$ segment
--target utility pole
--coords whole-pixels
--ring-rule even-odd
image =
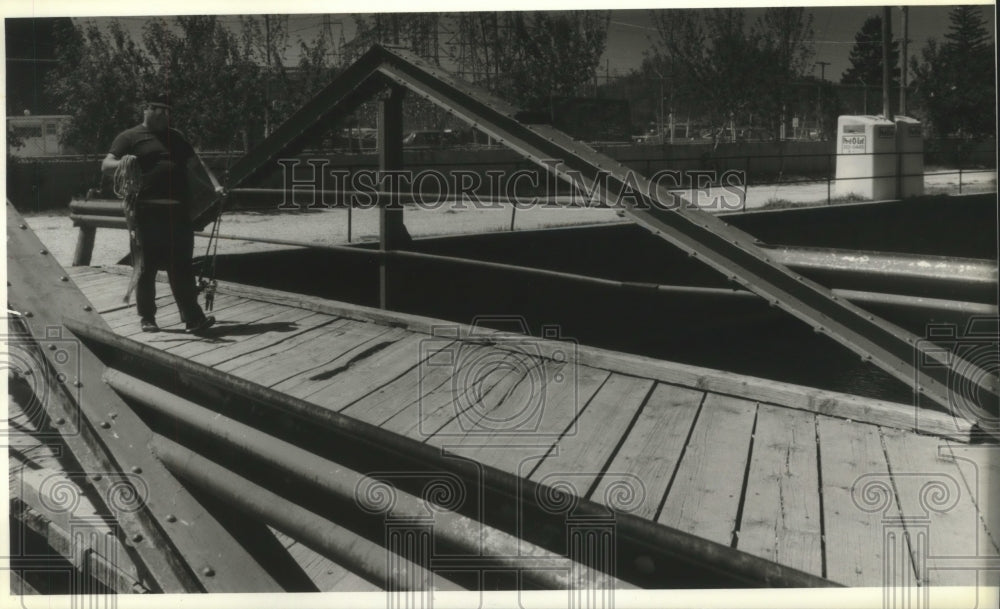
[[[270,112],[270,97],[269,93],[271,66],[270,65],[271,56],[270,25],[269,15],[264,15],[265,33],[265,82],[264,137],[268,137],[270,134],[269,116]]]
[[[822,138],[824,131],[822,107],[822,89],[825,82],[825,67],[830,64],[830,62],[822,61],[817,61],[816,64],[820,66],[821,70],[821,82],[818,86],[817,105],[817,124],[819,128],[821,138]]]
[[[882,24],[882,54],[883,72],[882,79],[883,115],[888,121],[893,119],[890,100],[890,84],[891,80],[890,57],[891,35],[891,7],[883,7]]]
[[[902,49],[901,82],[899,106],[899,111],[901,115],[906,115],[906,90],[908,82],[908,59],[907,55],[908,33],[908,6],[902,6]]]

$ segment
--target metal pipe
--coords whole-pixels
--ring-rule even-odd
[[[399,569],[390,569],[385,556],[386,550],[377,544],[357,534],[315,514],[254,483],[222,466],[160,435],[154,435],[150,442],[150,447],[172,472],[198,488],[300,541],[305,545],[380,587],[401,590],[414,589],[413,581],[434,582],[434,576],[421,566],[400,556],[398,560]]]
[[[119,393],[178,422],[198,430],[240,455],[265,461],[300,481],[348,503],[355,502],[359,489],[375,487],[392,493],[393,500],[384,515],[396,519],[425,518],[432,510],[426,501],[399,489],[390,490],[381,482],[233,419],[226,417],[119,370],[108,369],[103,380]],[[460,554],[476,557],[484,565],[507,570],[522,568],[527,558],[545,565],[545,569],[523,571],[523,577],[544,589],[582,588],[589,581],[586,568],[570,569],[569,559],[555,554],[450,510],[433,507],[435,540],[449,544]],[[615,581],[615,588],[620,589],[631,587],[623,582]],[[580,573],[579,579],[571,579],[571,573]]]
[[[88,226],[96,228],[119,228],[123,229],[127,228],[126,222],[124,216],[113,216],[109,215],[105,216],[100,215],[80,214],[71,214],[70,218],[74,225],[79,226]]]
[[[123,202],[119,200],[109,200],[102,199],[98,200],[72,200],[69,205],[71,212],[75,213],[82,212],[82,215],[123,215]]]
[[[926,256],[911,256],[873,252],[856,252],[848,250],[835,250],[762,246],[772,253],[777,261],[794,269],[834,271],[853,274],[866,273],[888,278],[914,278],[937,282],[943,285],[964,287],[981,290],[996,284],[996,268],[981,260],[970,259],[952,260]],[[566,281],[599,287],[642,292],[660,292],[666,294],[714,297],[735,295],[756,298],[752,293],[742,290],[615,280],[571,273],[503,263],[401,250],[382,251],[339,245],[323,245],[289,240],[219,235],[216,238],[239,240],[307,248],[368,257],[377,259],[390,258],[446,264],[522,274],[540,278]],[[853,259],[848,263],[843,261],[853,257],[865,257],[864,266],[859,269]],[[929,259],[932,263],[930,271],[924,270]],[[196,235],[207,236],[204,232]]]
[[[366,444],[403,462],[438,471],[453,472],[465,481],[480,481],[488,488],[510,498],[532,501],[541,488],[537,483],[485,464],[449,458],[436,447],[388,431],[297,398],[120,336],[109,330],[89,325],[67,317],[63,324],[79,338],[99,343],[112,350],[116,358],[147,368],[153,366],[185,377],[189,385],[194,384],[206,390],[221,391],[235,399],[255,402],[281,417],[294,417],[306,425],[323,429],[331,433],[331,441],[343,438]],[[663,563],[680,562],[713,575],[732,587],[757,586],[815,587],[837,586],[834,582],[721,545],[682,531],[654,523],[629,513],[615,513],[616,531],[620,546]],[[581,517],[607,517],[607,508],[582,498],[573,513]]]

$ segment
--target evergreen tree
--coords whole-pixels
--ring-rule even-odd
[[[842,84],[863,84],[869,86],[877,86],[882,83],[883,68],[882,21],[881,15],[874,15],[867,19],[855,37],[855,43],[850,52],[849,59],[852,65],[843,74],[841,80]],[[898,40],[893,37],[890,43],[889,57],[890,73],[890,87],[898,87],[900,77]]]
[[[914,101],[922,116],[940,136],[954,134],[970,137],[987,137],[996,133],[996,120],[995,41],[988,31],[986,18],[980,7],[958,6],[949,13],[950,28],[942,45],[932,38],[921,52],[921,60],[914,58],[911,64],[914,75]]]

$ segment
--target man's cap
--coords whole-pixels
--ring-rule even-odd
[[[169,96],[165,94],[154,94],[146,97],[145,104],[148,106],[154,106],[163,107],[170,109],[172,105]]]

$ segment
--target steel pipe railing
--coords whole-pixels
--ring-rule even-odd
[[[414,589],[413,581],[430,582],[435,581],[434,576],[421,566],[400,556],[398,563],[403,569],[390,569],[381,546],[270,491],[179,444],[160,435],[154,435],[151,444],[152,450],[172,472],[196,487],[247,514],[302,542],[306,546],[342,565],[363,578],[383,588],[402,590]]]
[[[265,461],[301,482],[348,503],[354,502],[360,488],[383,483],[235,420],[224,416],[119,370],[109,369],[103,379],[119,393],[177,422],[195,429],[240,455]],[[526,558],[544,564],[546,569],[523,571],[524,579],[544,589],[580,588],[588,581],[587,568],[570,569],[568,559],[450,510],[434,509],[434,531],[436,540],[446,543],[459,554],[476,558],[481,566],[510,570],[522,567]],[[428,513],[427,502],[397,488],[391,507],[386,510],[386,516],[397,518],[419,518]],[[616,580],[615,587],[619,589],[631,586]]]

